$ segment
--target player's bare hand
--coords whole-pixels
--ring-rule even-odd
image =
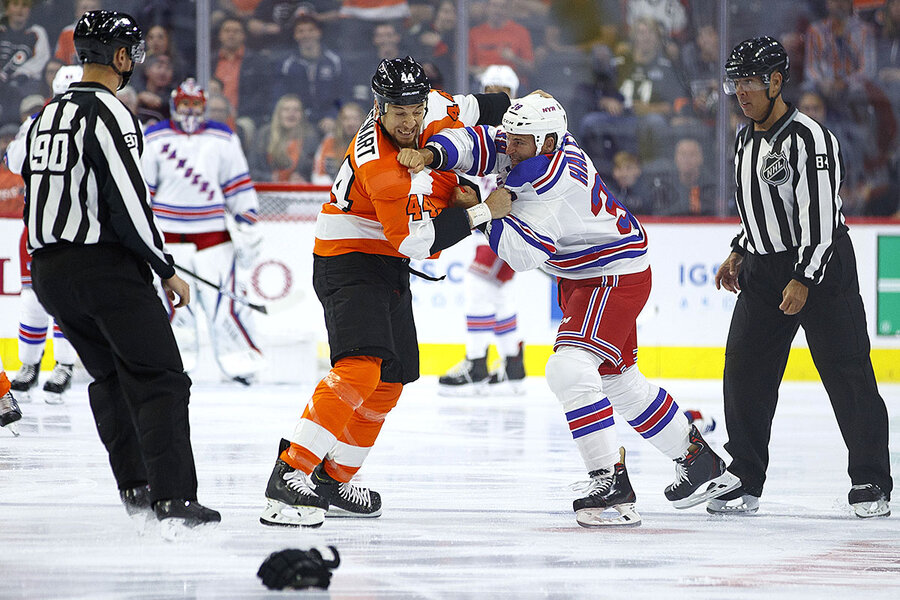
[[[398,155],[398,162],[409,169],[410,174],[415,174],[421,172],[425,167],[433,161],[434,157],[432,151],[428,149],[424,149],[402,148]]]
[[[552,98],[554,97],[550,94],[540,89],[536,89],[528,95],[538,95],[544,98]]]
[[[808,294],[808,287],[804,284],[796,280],[792,279],[783,290],[783,300],[779,307],[786,315],[794,315],[801,311],[807,300]]]
[[[499,187],[491,192],[486,199],[485,203],[489,208],[491,212],[491,218],[496,219],[501,218],[509,214],[511,208],[512,198],[512,194],[506,187]]]
[[[478,204],[478,197],[476,192],[473,188],[465,186],[457,186],[453,192],[452,205],[467,209]]]
[[[743,256],[733,251],[720,266],[715,277],[715,285],[717,290],[723,287],[728,291],[736,293],[740,290],[738,278],[742,264]]]
[[[182,279],[176,274],[169,278],[162,280],[162,286],[169,300],[174,303],[174,308],[180,308],[189,304],[190,300],[190,285]]]

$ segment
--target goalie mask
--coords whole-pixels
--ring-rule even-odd
[[[181,131],[191,135],[196,132],[205,124],[206,94],[202,87],[192,78],[188,78],[171,93],[170,106],[171,118]]]
[[[542,97],[536,94],[532,94],[514,101],[502,118],[502,127],[506,133],[520,135],[533,135],[538,153],[541,152],[544,141],[549,134],[556,134],[556,142],[554,151],[560,147],[567,130],[567,117],[564,109],[555,99]]]

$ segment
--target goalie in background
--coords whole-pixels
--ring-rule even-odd
[[[443,395],[466,395],[482,393],[521,393],[525,374],[523,358],[523,341],[517,326],[517,303],[510,284],[516,272],[493,252],[483,236],[477,235],[478,244],[472,261],[463,277],[466,313],[466,357],[439,379],[439,393]],[[481,82],[485,93],[503,92],[513,99],[517,95],[519,80],[514,70],[506,65],[491,65],[482,73]],[[497,187],[497,177],[493,175],[476,179],[483,199]],[[501,358],[499,364],[489,371],[487,364],[487,353],[492,340]]]
[[[226,124],[205,119],[206,93],[193,78],[188,78],[171,93],[171,118],[148,127],[145,132],[145,148],[142,158],[145,175],[152,198],[153,211],[165,235],[166,244],[176,263],[238,295],[245,293],[240,273],[252,266],[258,256],[261,239],[257,226],[258,198],[249,174],[248,164],[237,136]],[[252,312],[248,307],[194,282],[194,293],[206,316],[215,358],[221,371],[230,379],[249,385],[265,363],[262,354],[254,339]],[[197,314],[192,306],[177,312],[161,290],[187,371],[196,366],[199,347]]]

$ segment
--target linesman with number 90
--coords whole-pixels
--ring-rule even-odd
[[[724,446],[734,459],[727,469],[740,478],[743,486],[708,503],[710,513],[751,513],[757,510],[768,466],[768,445],[778,394],[792,342],[800,326],[804,328],[811,355],[829,397],[848,451],[849,501],[859,517],[888,516],[892,484],[888,446],[888,422],[885,404],[879,394],[870,357],[870,346],[863,303],[860,295],[855,255],[841,209],[839,190],[844,171],[838,141],[828,129],[783,100],[781,92],[789,76],[788,56],[781,44],[769,36],[746,40],[734,48],[725,66],[724,92],[736,96],[743,112],[752,122],[738,134],[735,146],[736,200],[742,227],[732,242],[732,251],[716,273],[716,286],[738,294],[727,340],[724,375],[724,403],[729,442]]]
[[[154,516],[169,526],[193,526],[220,521],[220,514],[197,503],[197,480],[189,433],[188,408],[190,385],[166,314],[152,285],[151,268],[159,274],[171,299],[184,307],[189,301],[189,286],[175,274],[172,258],[164,250],[163,237],[151,211],[148,191],[141,169],[142,134],[137,120],[114,95],[128,82],[135,64],[144,60],[142,31],[132,17],[117,12],[91,11],[84,14],[74,29],[74,44],[84,67],[83,79],[52,99],[35,119],[26,136],[26,158],[21,172],[26,183],[25,221],[32,260],[33,289],[77,351],[93,380],[89,388],[91,407],[126,509],[134,516]]]

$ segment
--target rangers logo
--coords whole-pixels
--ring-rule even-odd
[[[786,156],[783,151],[777,154],[771,152],[765,156],[762,167],[760,171],[760,176],[762,180],[771,185],[777,186],[786,183],[789,179],[791,174],[791,170]]]

